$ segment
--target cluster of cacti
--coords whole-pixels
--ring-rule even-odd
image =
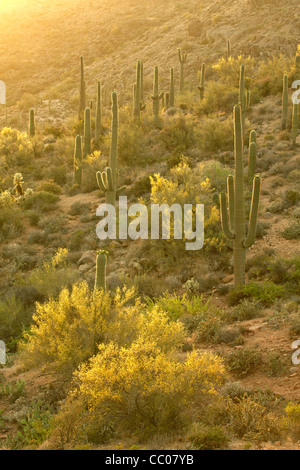
[[[74,163],[73,165],[74,171],[74,184],[81,186],[82,174],[82,139],[80,135],[77,135],[75,139]]]
[[[151,98],[153,102],[153,110],[154,120],[157,122],[159,118],[160,101],[163,97],[165,93],[159,93],[159,77],[158,68],[157,65],[154,69],[154,78],[153,91],[153,95]]]
[[[89,107],[85,109],[84,120],[84,158],[88,158],[86,157],[91,154],[91,111]]]
[[[205,64],[202,64],[201,71],[200,87],[199,85],[198,88],[198,89],[200,93],[200,101],[202,101],[204,97],[205,85]]]
[[[255,176],[253,180],[253,188],[248,230],[247,236],[246,234],[245,225],[244,174],[243,169],[243,148],[241,107],[238,104],[234,109],[234,127],[235,149],[235,176],[229,176],[227,181],[228,193],[228,210],[227,207],[226,193],[222,193],[220,197],[221,216],[222,226],[224,233],[228,239],[233,240],[235,285],[237,286],[245,284],[245,274],[246,250],[254,244],[256,235],[256,230],[259,206],[261,181],[260,176]]]
[[[108,252],[104,250],[100,250],[97,254],[96,261],[96,267],[95,284],[94,289],[95,293],[98,290],[102,289],[106,292],[106,272],[107,258]]]
[[[101,92],[101,84],[99,81],[97,84],[97,90],[96,109],[95,130],[95,145],[97,148],[99,147],[101,134],[102,128],[102,110],[101,105],[102,107]]]
[[[112,128],[111,145],[109,162],[109,166],[102,172],[97,172],[96,176],[98,185],[101,190],[105,192],[106,196],[106,203],[115,206],[116,197],[124,188],[117,189],[117,169],[118,147],[118,104],[117,93],[113,91],[112,96]]]
[[[136,82],[134,86],[134,95],[133,114],[134,120],[139,123],[140,121],[140,112],[145,109],[146,105],[143,102],[143,65],[141,61],[137,61],[136,76]]]
[[[34,137],[35,135],[35,114],[34,109],[30,109],[29,116],[29,122],[28,133],[29,137]]]
[[[84,75],[84,67],[83,58],[81,55],[81,73],[80,88],[79,107],[79,119],[81,119],[81,118],[86,106],[86,87]]]
[[[288,86],[288,76],[286,73],[283,78],[283,85],[282,104],[282,128],[283,130],[287,128],[288,116],[289,105]]]
[[[187,52],[182,52],[181,49],[178,49],[178,54],[180,65],[180,93],[182,94],[184,93],[185,85],[185,79],[184,70],[184,66],[187,60]]]

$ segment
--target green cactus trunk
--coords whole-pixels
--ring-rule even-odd
[[[80,89],[79,108],[79,120],[81,119],[85,109],[86,105],[86,88],[84,76],[84,67],[83,58],[81,55],[81,72]]]
[[[169,91],[170,97],[170,107],[174,107],[175,105],[175,92],[174,75],[174,70],[172,67],[170,70],[170,93]]]
[[[90,108],[86,108],[85,110],[84,125],[84,158],[88,158],[86,157],[91,154],[91,113]]]
[[[178,49],[178,56],[180,64],[180,93],[183,94],[185,89],[185,79],[184,66],[187,60],[187,52],[182,53],[181,49]]]
[[[82,176],[82,139],[80,135],[77,135],[75,141],[74,162],[74,184],[81,186]]]
[[[35,114],[34,109],[31,109],[29,113],[29,126],[28,131],[29,137],[34,137],[35,135]]]
[[[109,166],[111,170],[112,182],[112,187],[107,191],[106,202],[111,205],[115,206],[116,198],[117,176],[117,168],[118,146],[118,128],[119,124],[118,119],[118,104],[117,93],[113,91],[112,96],[112,125],[111,146],[110,153]]]
[[[234,109],[234,133],[235,147],[234,151],[235,155],[235,176],[234,181],[232,176],[228,177],[227,186],[228,184],[228,198],[229,216],[228,218],[226,194],[222,193],[220,199],[222,227],[225,235],[233,241],[235,286],[245,285],[245,272],[246,250],[254,244],[255,240],[259,204],[261,180],[259,176],[255,176],[253,182],[253,188],[248,233],[246,238],[245,222],[244,185],[243,162],[243,148],[241,108],[238,104]]]
[[[283,86],[282,105],[282,128],[284,131],[287,127],[288,117],[289,104],[288,87],[288,76],[286,73],[283,78]]]
[[[141,62],[141,66],[140,79],[140,100],[143,104],[144,100],[144,66],[143,62]]]
[[[101,104],[102,106],[101,93],[101,84],[99,81],[97,84],[97,99],[96,110],[95,131],[95,144],[96,148],[99,148],[101,135],[102,129],[102,111]]]
[[[227,59],[228,61],[231,56],[231,51],[230,40],[227,40]]]
[[[155,122],[157,123],[159,119],[160,101],[161,98],[162,100],[162,93],[160,96],[159,91],[159,78],[158,69],[157,65],[154,69],[154,75],[153,94],[152,98],[153,104],[153,113]]]
[[[139,61],[137,62],[136,73],[136,83],[134,89],[134,109],[133,116],[134,114],[134,119],[138,124],[140,121],[141,101],[141,62]]]
[[[205,87],[205,64],[202,64],[201,71],[201,75],[200,86],[198,87],[200,94],[200,101],[202,101],[204,97]]]
[[[297,140],[299,124],[299,106],[297,103],[293,103],[293,107],[292,126],[292,144],[295,146],[297,144]]]
[[[103,250],[102,250],[97,253],[96,264],[96,268],[95,285],[94,289],[95,293],[98,290],[102,289],[106,292],[106,276],[107,256],[107,252]]]

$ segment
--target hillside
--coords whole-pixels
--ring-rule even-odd
[[[51,1],[10,0],[1,6],[0,33],[0,78],[7,86],[7,105],[0,105],[0,338],[6,344],[7,364],[0,367],[0,449],[109,449],[124,450],[165,449],[300,449],[300,368],[292,359],[293,344],[300,336],[300,185],[299,110],[292,100],[292,83],[300,77],[299,2],[241,0],[221,1],[138,1],[55,0]],[[182,240],[98,240],[96,208],[116,194],[122,185],[129,204],[203,204],[205,208],[205,242],[202,250],[187,252]],[[220,218],[222,194],[230,189],[230,180],[234,186],[235,207],[229,205],[229,226]],[[80,109],[80,58],[82,57],[85,83],[84,113]],[[237,225],[246,237],[241,241],[246,262],[237,257]],[[175,104],[170,106],[172,84],[169,69],[174,68]],[[158,67],[158,91],[153,89],[154,67]],[[101,106],[97,105],[97,82],[101,82]],[[104,184],[97,184],[96,173],[101,171]],[[118,136],[118,153],[114,151],[116,129]],[[177,50],[185,60],[181,70]],[[143,65],[143,83],[137,71]],[[108,165],[113,175],[110,188]],[[243,216],[236,215],[244,205]]]

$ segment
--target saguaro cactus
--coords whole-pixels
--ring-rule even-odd
[[[296,145],[297,141],[298,130],[299,124],[299,104],[297,103],[293,103],[293,107],[292,126],[292,144],[295,145]]]
[[[110,153],[109,166],[102,172],[97,172],[96,176],[98,185],[101,190],[105,192],[106,196],[106,203],[115,206],[116,196],[124,189],[123,187],[117,190],[117,168],[118,146],[118,106],[117,93],[113,91],[112,96],[112,127],[111,148]]]
[[[30,109],[29,116],[29,126],[28,131],[29,137],[34,137],[35,135],[35,114],[34,109]]]
[[[228,61],[231,56],[231,48],[230,41],[228,38],[227,43],[227,59]]]
[[[169,91],[170,97],[170,106],[173,107],[175,106],[175,93],[174,76],[174,70],[172,67],[170,70],[170,93]]]
[[[200,87],[199,85],[198,87],[200,94],[200,101],[202,101],[204,97],[205,85],[205,64],[202,64],[201,71]]]
[[[229,217],[227,207],[226,194],[224,191],[220,197],[221,217],[222,227],[225,234],[230,240],[233,240],[234,262],[235,286],[245,285],[245,272],[246,250],[254,244],[256,235],[256,230],[259,206],[261,182],[260,176],[255,176],[253,180],[253,188],[248,231],[247,236],[245,229],[245,214],[244,191],[243,158],[243,147],[241,117],[241,109],[238,104],[234,109],[234,125],[235,147],[235,177],[229,176],[227,181],[228,189],[228,201]]]
[[[239,102],[241,103],[241,107],[243,104],[243,99],[245,91],[245,66],[243,63],[240,68],[240,72],[239,87]]]
[[[256,137],[256,133],[253,129],[250,134],[249,143],[249,147],[248,168],[248,178],[249,182],[253,181],[254,176],[255,172],[256,161],[257,151]]]
[[[144,101],[144,66],[143,62],[141,62],[141,66],[140,81],[140,99],[143,104]]]
[[[146,106],[143,102],[142,96],[143,94],[143,65],[141,61],[137,61],[136,76],[136,82],[134,86],[134,93],[133,114],[134,119],[138,124],[140,121],[140,112],[144,110]]]
[[[81,118],[86,106],[86,88],[84,74],[84,65],[83,58],[81,55],[81,71],[80,90],[79,109],[79,119],[81,119]]]
[[[283,78],[283,86],[282,105],[282,128],[283,130],[287,128],[288,114],[289,104],[288,99],[289,101],[288,92],[288,76],[286,73]]]
[[[95,131],[95,146],[99,148],[101,134],[102,128],[102,111],[101,107],[102,103],[101,96],[101,84],[99,81],[97,84],[97,97],[96,112]]]
[[[81,185],[82,175],[82,139],[80,135],[77,135],[75,139],[74,163],[74,184]]]
[[[84,158],[91,154],[91,113],[90,108],[86,108],[85,110],[84,123]]]
[[[154,80],[153,91],[153,95],[151,98],[153,102],[153,111],[154,119],[157,123],[159,117],[159,113],[160,103],[159,103],[163,96],[163,93],[159,93],[159,81],[158,68],[157,65],[154,69]]]
[[[185,85],[184,66],[187,60],[187,52],[182,52],[181,49],[178,49],[178,56],[180,64],[180,92],[181,94],[184,93]]]
[[[106,292],[106,274],[107,258],[108,252],[105,250],[101,250],[97,252],[96,263],[96,268],[95,285],[94,289],[95,293],[98,290],[102,289]]]

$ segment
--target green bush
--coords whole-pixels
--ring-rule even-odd
[[[55,194],[45,191],[39,191],[41,192],[36,192],[31,195],[27,197],[23,203],[24,210],[34,210],[40,212],[45,212],[53,210],[57,207],[57,203],[59,200],[59,195]]]
[[[262,356],[260,352],[255,348],[244,348],[231,352],[226,358],[226,362],[230,371],[234,374],[238,376],[246,376],[251,374],[255,372],[260,368],[262,361]]]
[[[239,303],[244,299],[255,300],[266,306],[272,305],[272,304],[276,299],[284,296],[285,290],[283,286],[279,286],[271,282],[267,282],[261,285],[251,282],[249,284],[242,286],[233,288],[228,295],[228,300],[230,305],[235,305]]]
[[[210,427],[205,427],[202,425],[196,425],[190,433],[188,437],[192,450],[214,450],[223,449],[227,447],[230,441],[230,438],[225,430],[218,426]]]

